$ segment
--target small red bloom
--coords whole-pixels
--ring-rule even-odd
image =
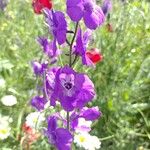
[[[106,26],[108,32],[113,32],[113,28],[111,24],[109,22]]]
[[[24,123],[22,127],[23,132],[27,134],[33,133],[32,132],[32,128],[25,123]]]
[[[86,56],[95,64],[101,61],[102,61],[103,57],[100,53],[98,49],[94,48],[90,49],[90,50],[86,52]]]
[[[34,130],[36,129],[33,129],[25,123],[24,123],[22,127],[22,130],[24,134],[24,138],[23,138],[29,145],[36,141],[40,136],[40,134],[36,131]]]
[[[51,9],[52,7],[52,0],[33,0],[32,3],[33,8],[35,13],[37,14],[41,14],[42,13],[42,9],[45,8]]]

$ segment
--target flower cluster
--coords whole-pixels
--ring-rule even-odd
[[[59,150],[71,150],[72,144],[74,141],[77,145],[86,149],[92,150],[100,148],[100,142],[96,136],[92,136],[88,133],[92,130],[91,129],[92,122],[96,120],[101,117],[101,113],[98,107],[93,107],[89,108],[85,106],[94,99],[96,95],[95,89],[93,83],[87,74],[79,72],[74,69],[74,64],[79,63],[80,58],[82,64],[87,66],[94,67],[98,62],[102,61],[103,57],[97,48],[89,48],[90,43],[92,38],[92,32],[102,25],[105,20],[106,11],[110,8],[106,8],[107,4],[102,8],[96,4],[95,0],[66,0],[66,14],[60,11],[54,9],[53,5],[51,0],[33,0],[33,6],[35,14],[43,14],[45,18],[45,22],[52,37],[50,41],[48,37],[41,36],[37,40],[46,56],[43,58],[47,57],[46,61],[42,60],[38,61],[32,61],[32,65],[35,75],[41,79],[42,85],[37,92],[41,94],[33,97],[31,101],[31,105],[40,113],[46,112],[47,119],[47,126],[43,130],[44,135],[48,138],[48,142],[54,146]],[[26,121],[26,124],[32,127],[38,126],[39,122],[36,117],[33,122],[31,121]],[[64,55],[68,57],[68,64],[63,65],[59,65],[61,61],[60,58]],[[71,20],[74,25],[75,25],[75,29],[69,29],[69,25],[67,22],[67,15]],[[85,26],[81,26],[82,22],[82,18]],[[55,110],[48,113],[47,112],[52,109]],[[41,121],[41,116],[37,118]],[[91,140],[94,141],[90,146]],[[87,30],[83,31],[83,28]],[[66,48],[67,50],[67,55],[66,53]],[[29,117],[32,119],[32,116]],[[67,37],[71,37],[70,39]],[[61,49],[65,49],[64,51]]]

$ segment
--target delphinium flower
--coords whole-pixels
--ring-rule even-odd
[[[64,13],[63,13],[60,11],[53,11],[52,9],[52,11],[48,9],[45,9],[44,12],[46,20],[47,25],[49,28],[49,30],[53,36],[54,39],[53,40],[54,43],[56,43],[56,40],[60,45],[63,44],[66,40],[67,24],[65,18]]]
[[[60,55],[61,51],[60,53],[60,50],[58,50],[56,44],[56,40],[49,42],[47,38],[43,37],[39,37],[38,40],[39,43],[42,47],[44,52],[50,59],[50,61],[52,64],[56,62],[57,60],[57,56]]]
[[[103,113],[100,112],[98,107],[94,107],[90,108],[86,107],[83,107],[78,113],[76,112],[77,113],[72,113],[70,117],[70,119],[71,129],[75,131],[75,132],[79,131],[84,132],[82,131],[89,132],[91,129],[91,120],[92,122],[94,121],[101,117],[101,114]]]
[[[64,110],[69,111],[71,111],[76,108],[81,108],[87,103],[93,99],[95,95],[94,86],[92,82],[86,74],[80,73],[75,72],[74,70],[67,66],[64,67],[59,69],[56,74],[54,90],[51,96],[51,104],[55,106],[55,103],[58,98]]]
[[[91,31],[89,30],[84,33],[84,34],[83,36],[82,31],[79,27],[77,34],[76,41],[75,49],[74,53],[77,55],[81,56],[83,66],[84,65],[92,66],[91,65],[93,64],[91,60],[89,58],[88,56],[87,58],[86,51],[88,44],[91,34]]]
[[[37,14],[41,14],[43,9],[46,8],[51,9],[52,7],[52,0],[33,0],[32,3],[33,8],[35,13]]]
[[[51,117],[48,117],[47,121],[48,123],[48,127],[46,131],[45,129],[45,134],[48,138],[49,142],[50,143],[55,146],[58,150],[71,150],[71,146],[73,138],[70,132],[66,129],[57,127],[57,121],[55,117],[53,116],[49,116]]]
[[[34,96],[36,97],[32,98],[31,103],[32,107],[33,107],[39,111],[43,110],[45,107],[45,103],[46,105],[47,101],[44,97],[40,96]]]
[[[112,5],[111,0],[104,0],[102,8],[104,14],[107,15],[108,12],[112,9]]]
[[[82,30],[80,29],[79,28],[77,35],[75,49],[74,53],[79,56],[81,56],[82,60],[82,64],[85,65],[89,66],[93,66],[97,63],[103,60],[101,59],[103,58],[98,49],[97,48],[93,48],[89,50],[87,50],[90,40],[92,35],[91,30],[87,30],[84,34],[82,34]]]
[[[76,22],[80,21],[83,17],[84,22],[87,27],[87,28],[91,29],[95,29],[102,24],[103,24],[103,23],[105,19],[103,12],[101,8],[101,7],[98,6],[94,0],[77,0],[73,1],[71,0],[67,0],[67,13],[71,19],[72,20]]]
[[[47,62],[41,64],[40,62],[36,61],[32,61],[32,64],[31,62],[33,70],[35,75],[41,75],[45,72],[44,71],[47,67]]]

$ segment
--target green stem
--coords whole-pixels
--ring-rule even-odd
[[[114,135],[112,135],[107,137],[101,138],[100,137],[100,141],[104,141],[107,140],[114,138]]]
[[[48,102],[49,100],[49,98],[47,93],[46,82],[46,72],[45,70],[43,75],[44,85],[44,93],[47,100]]]
[[[69,66],[72,67],[72,49],[74,42],[77,32],[79,23],[77,21],[74,34],[72,40],[70,44],[70,48],[69,59]]]
[[[69,112],[67,112],[67,129],[70,130],[70,124],[69,126],[70,122],[69,124],[70,120]]]
[[[71,43],[67,42],[71,45],[68,46],[70,46],[69,57],[69,66],[72,67],[72,50],[73,46],[77,33],[79,23],[77,21],[75,28],[75,30]],[[67,112],[67,129],[70,130],[70,125],[69,127],[70,121],[70,119],[69,112]]]

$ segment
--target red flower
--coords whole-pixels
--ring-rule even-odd
[[[103,57],[100,53],[98,49],[94,48],[92,48],[92,49],[86,52],[87,57],[95,64],[101,61],[102,61]]]
[[[33,129],[25,123],[24,123],[22,127],[22,130],[24,134],[24,136],[23,140],[27,142],[29,145],[36,141],[40,136],[40,134],[36,131],[34,130],[36,129]]]
[[[51,9],[52,7],[52,0],[33,0],[32,3],[33,8],[35,13],[37,14],[41,14],[42,13],[42,9],[45,8]]]
[[[33,133],[32,132],[32,128],[25,123],[24,123],[22,127],[23,132],[27,134]]]

